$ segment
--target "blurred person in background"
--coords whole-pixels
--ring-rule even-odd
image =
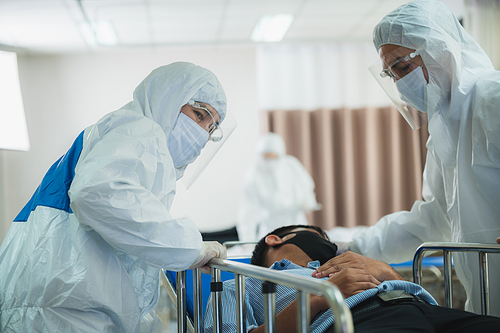
[[[269,232],[279,227],[292,224],[308,224],[305,212],[320,209],[321,205],[317,203],[314,191],[315,185],[313,179],[298,159],[293,156],[287,155],[284,140],[278,133],[268,133],[259,140],[256,146],[255,162],[247,171],[243,180],[243,192],[239,207],[237,225],[238,236],[240,241],[256,241]]]

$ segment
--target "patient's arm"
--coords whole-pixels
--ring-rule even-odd
[[[404,280],[391,266],[381,261],[369,258],[359,254],[349,251],[331,259],[320,267],[314,272],[313,271],[312,276],[320,278],[332,275],[330,274],[335,274],[346,268],[354,268],[363,269],[371,273],[378,281],[395,280]]]
[[[327,280],[337,286],[345,298],[375,287],[381,283],[365,270],[354,268],[348,268],[336,274]],[[294,301],[276,315],[276,333],[280,333],[297,332],[297,321],[296,316],[297,312],[296,307],[296,301]],[[328,303],[323,297],[315,295],[310,295],[310,318],[314,318],[320,311],[324,311],[329,309]],[[251,332],[255,333],[260,333],[265,331],[264,325],[262,325]]]

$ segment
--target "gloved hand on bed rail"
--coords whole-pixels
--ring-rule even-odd
[[[190,269],[196,268],[200,268],[202,273],[209,274],[211,273],[210,267],[205,265],[213,258],[227,259],[227,252],[225,247],[218,242],[214,241],[206,241],[202,243],[202,247],[199,254],[194,262],[189,268]]]

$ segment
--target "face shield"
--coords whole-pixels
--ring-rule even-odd
[[[417,130],[428,122],[426,110],[426,89],[427,81],[424,74],[423,67],[423,62],[418,52],[404,47],[392,48],[390,52],[386,52],[381,48],[380,60],[379,60],[369,67],[369,71],[374,77],[392,101],[413,130]]]
[[[180,169],[185,170],[181,180],[188,190],[201,174],[211,160],[232,133],[236,127],[236,121],[232,114],[226,110],[224,121],[220,123],[218,122],[219,116],[209,109],[209,107],[204,103],[190,100],[187,105],[188,116],[194,120],[202,128],[208,133],[208,139],[199,156],[191,163]]]

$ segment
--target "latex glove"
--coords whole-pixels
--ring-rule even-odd
[[[187,269],[200,268],[201,272],[207,274],[211,274],[211,268],[205,265],[213,258],[227,259],[227,252],[225,247],[218,242],[214,241],[207,241],[202,243],[202,247],[197,257],[192,265]]]

